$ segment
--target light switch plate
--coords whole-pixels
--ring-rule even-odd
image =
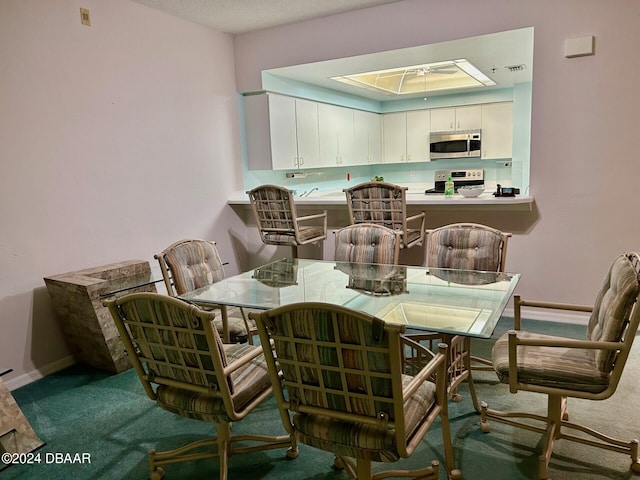
[[[80,8],[80,13],[81,21],[82,25],[89,26],[91,26],[89,9],[84,8]]]

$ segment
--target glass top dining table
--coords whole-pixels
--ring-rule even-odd
[[[516,273],[508,273],[369,264],[361,264],[286,258],[225,279],[208,286],[180,295],[181,299],[202,305],[226,305],[265,310],[300,302],[324,302],[363,311],[389,322],[404,324],[413,329],[479,338],[490,338],[521,276]]]

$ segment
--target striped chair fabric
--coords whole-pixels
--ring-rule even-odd
[[[612,373],[618,352],[608,350],[535,346],[523,346],[518,348],[518,381],[522,383],[597,393],[602,392],[608,388],[612,379]],[[638,297],[639,289],[637,258],[623,255],[615,260],[610,269],[597,296],[585,333],[585,340],[600,342],[620,342],[627,331],[631,311]],[[508,334],[504,334],[494,345],[492,353],[494,367],[499,379],[504,383],[509,383],[509,367]],[[518,334],[521,338],[531,340],[541,339],[560,341],[564,338],[522,331]]]
[[[567,397],[591,400],[604,400],[614,394],[621,377],[640,323],[640,309],[638,305],[640,290],[640,256],[636,253],[622,254],[613,261],[592,308],[576,305],[526,301],[515,295],[514,301],[516,326],[520,327],[520,310],[522,306],[569,311],[592,311],[583,341],[519,330],[510,330],[495,343],[492,353],[494,369],[500,381],[508,384],[511,394],[521,390],[546,394],[548,403],[546,416],[527,412],[506,412],[490,409],[484,402],[481,411],[481,431],[490,432],[489,419],[544,434],[544,450],[539,457],[539,479],[548,479],[548,467],[556,441],[568,440],[615,452],[628,454],[631,458],[631,472],[640,473],[640,464],[637,439],[625,440],[608,436],[584,425],[569,421]],[[615,412],[604,411],[605,415],[613,416]]]
[[[455,475],[451,448],[444,378],[446,346],[442,345],[439,354],[430,354],[432,360],[425,369],[413,376],[405,375],[402,361],[404,345],[402,333],[405,326],[390,324],[366,314],[334,305],[315,303],[301,303],[282,307],[260,314],[250,314],[256,321],[262,345],[274,345],[264,349],[282,419],[286,429],[295,433],[300,442],[336,454],[339,465],[349,463],[346,457],[357,458],[358,478],[370,478],[370,473],[365,473],[372,462],[394,462],[411,454],[435,418],[441,417],[447,467]],[[423,475],[431,472],[431,467],[425,467]]]
[[[216,247],[215,242],[197,239],[185,239],[174,243],[155,256],[160,265],[168,292],[172,296],[180,295],[215,283],[225,278],[223,265]],[[231,343],[252,341],[250,333],[256,332],[254,323],[246,319],[242,309],[232,309],[225,306],[216,307],[225,310]],[[216,317],[214,321],[219,332],[223,332],[223,324],[221,319]]]
[[[507,241],[511,234],[480,224],[466,223],[459,223],[444,226],[433,230],[427,230],[427,266],[431,267],[470,270],[497,271],[504,271],[504,265],[506,258]]]
[[[423,244],[425,227],[425,212],[407,218],[406,199],[406,192],[407,188],[384,182],[366,182],[344,190],[349,211],[350,223],[355,224],[365,223],[381,225],[400,233],[400,248],[407,248]]]
[[[297,216],[292,190],[275,185],[262,185],[246,192],[249,197],[262,241],[266,244],[292,247],[293,256],[297,258],[297,246],[318,242],[326,238],[327,223],[326,212],[302,217]],[[303,221],[323,219],[323,226],[302,226]]]
[[[457,223],[426,231],[427,244],[426,251],[426,265],[433,268],[454,269],[454,271],[441,271],[433,270],[432,274],[444,280],[461,284],[481,284],[487,281],[479,271],[503,271],[506,259],[507,242],[511,235],[491,227],[474,223]],[[425,342],[429,345],[442,341],[449,343],[452,367],[449,380],[451,397],[457,401],[462,400],[455,387],[467,379],[472,400],[475,410],[480,410],[479,404],[471,370],[493,370],[491,360],[471,355],[471,346],[469,337],[451,338],[434,333],[413,333],[409,335],[413,340]],[[408,357],[407,362],[419,364],[423,362],[421,358]]]
[[[217,423],[218,438],[201,440],[169,452],[150,452],[151,472],[161,478],[160,465],[185,460],[221,456],[229,456],[231,451],[230,422],[239,421],[271,394],[272,388],[261,347],[249,345],[223,344],[217,331],[212,325],[215,314],[166,295],[154,293],[133,293],[105,303],[112,315],[128,355],[148,396],[161,408],[184,417]],[[296,449],[290,435],[268,436],[245,435],[242,440],[252,439],[265,443],[259,447],[270,448],[274,445]],[[187,454],[190,450],[215,445],[216,449]],[[251,450],[233,447],[233,454]],[[226,471],[221,471],[221,478],[226,478]]]
[[[398,265],[400,237],[398,232],[386,227],[375,224],[362,223],[345,227],[335,232],[335,260],[339,262]]]

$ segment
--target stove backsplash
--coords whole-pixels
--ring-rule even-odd
[[[286,173],[292,173],[284,170],[244,170],[244,189],[249,189],[261,184],[269,183],[281,185],[294,189],[317,187],[321,190],[341,189],[369,180],[375,176],[382,176],[385,181],[402,185],[415,184],[424,184],[426,188],[433,187],[435,183],[435,175],[437,171],[446,169],[458,171],[468,169],[472,170],[481,169],[484,175],[484,182],[487,188],[494,188],[497,183],[506,186],[523,187],[520,173],[523,167],[513,164],[512,160],[498,161],[487,161],[463,159],[449,159],[445,163],[437,161],[411,164],[381,164],[345,167],[335,167],[320,169],[303,169],[304,175],[294,178],[286,178]]]

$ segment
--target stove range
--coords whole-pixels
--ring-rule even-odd
[[[444,194],[445,187],[445,183],[449,175],[451,175],[454,185],[454,191],[457,192],[458,188],[463,186],[482,185],[484,184],[484,173],[483,169],[465,169],[461,170],[440,170],[436,171],[434,176],[435,182],[435,188],[425,190],[425,194]]]

